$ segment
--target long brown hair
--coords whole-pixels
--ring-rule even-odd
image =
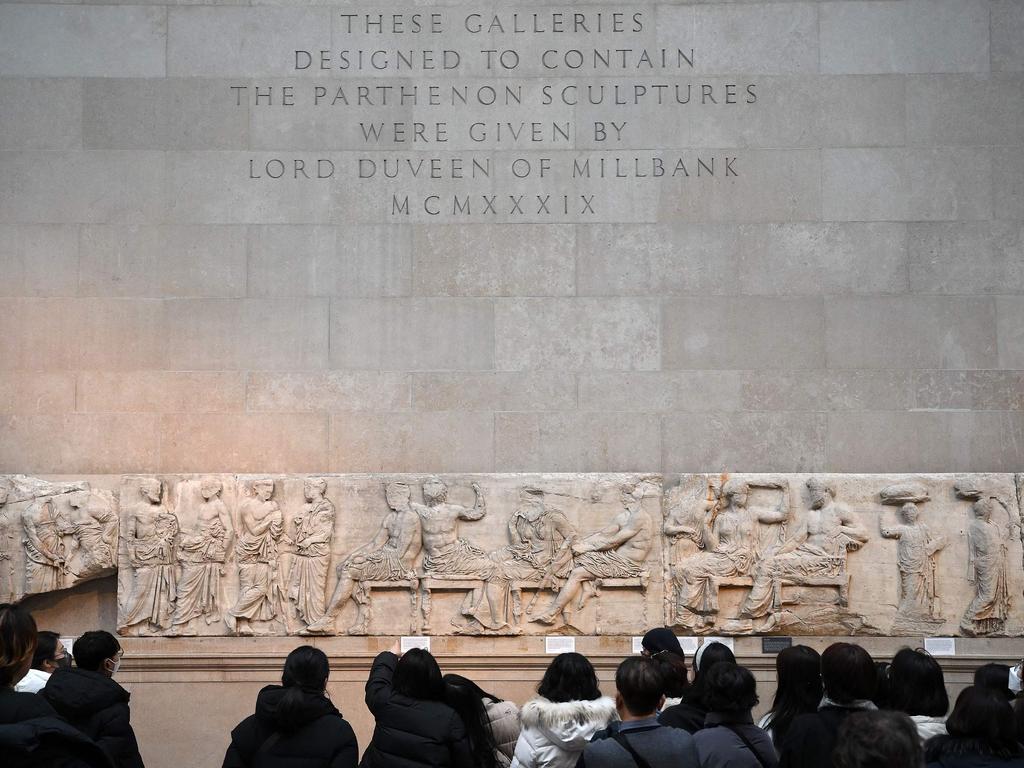
[[[0,604],[0,688],[14,687],[30,666],[37,642],[37,629],[35,621],[29,612],[15,604]]]

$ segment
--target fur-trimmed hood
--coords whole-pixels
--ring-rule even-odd
[[[521,722],[524,729],[534,729],[541,732],[553,743],[572,749],[575,745],[588,742],[595,732],[607,726],[609,722],[618,719],[615,701],[607,696],[592,700],[580,700],[565,702],[552,702],[540,696],[524,704],[521,713]]]

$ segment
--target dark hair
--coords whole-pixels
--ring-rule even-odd
[[[711,642],[705,647],[703,652],[700,656],[700,664],[698,668],[695,662],[696,669],[692,685],[685,691],[684,698],[687,703],[702,709],[707,709],[706,696],[706,680],[708,671],[715,665],[722,662],[736,663],[734,653],[725,645],[718,642]]]
[[[720,662],[707,671],[705,698],[709,711],[725,713],[748,713],[760,701],[756,691],[756,681],[751,672],[744,667],[728,662]]]
[[[648,631],[643,637],[641,643],[650,656],[662,665],[662,673],[665,681],[664,696],[671,698],[677,698],[682,697],[688,685],[688,670],[685,654],[677,638],[671,629],[666,627],[660,627]]]
[[[875,662],[875,669],[876,683],[875,692],[871,699],[878,709],[890,709],[890,662]]]
[[[1013,711],[1006,699],[1000,692],[977,686],[969,686],[961,692],[946,723],[948,736],[931,738],[926,745],[926,757],[930,762],[946,755],[976,754],[1004,760],[1024,754],[1015,734]]]
[[[780,745],[794,719],[801,714],[816,712],[821,700],[823,691],[821,676],[821,656],[815,649],[804,645],[795,645],[781,651],[776,658],[777,686],[768,725],[771,730],[774,743]]]
[[[37,628],[34,619],[28,611],[16,604],[0,603],[0,689],[14,686],[26,672],[26,666],[31,661],[36,645]]]
[[[98,671],[105,660],[115,656],[121,648],[120,644],[111,633],[101,630],[96,630],[85,633],[74,642],[75,663],[79,668],[89,671]]]
[[[474,764],[480,768],[493,768],[497,765],[496,754],[497,748],[484,702],[484,696],[498,702],[497,697],[490,696],[472,681],[459,675],[449,674],[444,676],[444,700],[460,717],[465,727],[474,759]]]
[[[595,670],[590,661],[583,655],[573,652],[559,654],[548,666],[538,687],[539,695],[553,702],[562,702],[582,700],[594,700],[601,697]]]
[[[651,715],[656,711],[663,695],[665,683],[663,665],[650,657],[632,656],[625,659],[617,668],[615,678],[616,688],[626,709],[634,716]]]
[[[1017,699],[1014,703],[1013,707],[1014,717],[1014,721],[1016,737],[1018,742],[1024,744],[1024,699]]]
[[[329,664],[326,654],[314,646],[304,645],[296,648],[287,655],[282,674],[282,686],[286,689],[278,702],[275,717],[276,724],[282,731],[293,731],[308,723],[307,710],[305,703],[306,697],[310,694],[322,695],[325,690],[329,672]]]
[[[919,734],[912,720],[905,713],[892,711],[863,711],[850,714],[843,722],[839,729],[835,749],[832,754],[833,768],[921,768],[924,764],[924,756]]]
[[[41,669],[44,662],[52,661],[56,654],[57,645],[59,641],[59,635],[51,631],[44,631],[37,632],[37,644],[33,657],[31,666],[35,669]]]
[[[999,692],[1008,701],[1013,699],[1014,695],[1008,688],[1010,667],[1004,664],[994,663],[989,663],[978,667],[975,671],[973,681],[976,686]]]
[[[393,687],[396,692],[414,699],[439,701],[444,699],[445,691],[441,672],[436,660],[430,652],[421,648],[413,648],[401,656],[396,666],[393,679]]]
[[[889,698],[890,708],[912,715],[935,717],[944,717],[949,709],[949,700],[942,669],[936,660],[929,654],[923,651],[905,648],[899,651],[894,658],[889,670],[890,693]]]
[[[822,680],[825,693],[830,699],[838,704],[847,704],[856,700],[869,700],[873,698],[877,683],[876,670],[873,660],[866,650],[855,644],[839,642],[828,647],[822,655]]]

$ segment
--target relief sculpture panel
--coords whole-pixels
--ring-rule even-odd
[[[117,571],[119,632],[133,636],[364,635],[453,635],[636,634],[663,623],[683,634],[888,635],[1024,636],[1024,558],[1020,475],[634,474],[376,475],[230,475],[96,476],[83,480],[50,480],[10,475],[0,480],[0,598],[58,590]]]

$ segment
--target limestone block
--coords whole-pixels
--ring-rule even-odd
[[[660,460],[661,444],[660,423],[657,415],[638,413],[577,411],[565,413],[499,413],[495,419],[495,465],[503,471],[535,471],[539,467],[549,467],[560,472],[591,472],[598,468],[610,468],[614,471],[628,471],[639,466],[657,466]]]
[[[161,467],[168,471],[192,471],[200,467],[218,468],[239,466],[246,470],[264,466],[270,471],[300,471],[326,466],[328,459],[328,431],[327,416],[320,414],[272,414],[266,413],[234,414],[230,413],[208,414],[179,413],[160,416]]]
[[[129,371],[123,372],[85,371],[79,374],[77,381],[77,410],[82,412],[219,413],[245,410],[245,375],[239,372],[225,371]]]
[[[29,414],[62,413],[75,411],[75,378],[71,373],[60,372],[7,371],[0,374],[0,413],[31,415]]]
[[[412,265],[412,234],[408,228],[372,225],[358,226],[271,226],[250,227],[249,291],[256,296],[305,296],[384,297],[409,295]]]
[[[914,296],[910,297],[842,297],[829,301],[825,309],[828,368],[936,368],[963,369],[996,367],[996,313],[992,300],[987,298]]]
[[[575,234],[572,225],[497,225],[484,227],[446,226],[422,226],[414,228],[413,245],[413,292],[418,295],[483,296],[549,295],[558,296],[574,295],[575,290]]]
[[[160,77],[166,75],[165,56],[167,29],[166,11],[163,7],[61,6],[6,5],[0,8],[0,72],[7,76],[54,77]]]
[[[977,371],[914,371],[913,384],[916,408],[931,410],[1024,410],[1024,374],[1020,371],[981,370]]]
[[[331,307],[331,335],[330,364],[332,368],[404,370],[472,370],[492,368],[494,357],[494,310],[490,301],[479,299],[416,298],[412,299],[349,299],[333,301]]]
[[[768,371],[761,370],[743,372],[742,400],[744,409],[756,411],[811,411],[882,410],[909,410],[915,406],[912,387],[912,374],[906,371],[870,370],[830,370]]]
[[[693,471],[698,467],[725,470],[736,467],[751,471],[822,471],[826,465],[826,426],[824,414],[791,412],[760,413],[752,412],[725,413],[704,412],[700,413],[681,413],[666,415],[663,421],[663,466]],[[737,439],[724,440],[723,435],[735,435]]]
[[[674,371],[584,372],[579,375],[579,406],[581,411],[601,412],[612,411],[628,411],[640,408],[647,412],[700,411],[732,411],[741,409],[741,373],[737,371],[694,370],[690,371]]]
[[[1010,369],[1024,369],[1024,296],[1000,296],[995,299],[996,307],[998,346],[998,357],[999,367]]]
[[[414,410],[433,411],[527,411],[572,410],[577,404],[577,383],[574,374],[557,371],[494,372],[426,372],[414,374],[412,378],[412,402]]]
[[[238,77],[285,76],[293,73],[295,64],[294,51],[300,49],[311,50],[330,49],[332,13],[328,8],[242,8],[209,6],[205,7],[174,7],[167,10],[167,75],[173,77]]]
[[[75,149],[82,145],[82,87],[80,81],[67,79],[3,78],[0,82],[0,103],[17,105],[17,109],[5,109],[0,115],[0,150],[22,150]]]
[[[0,472],[30,471],[41,474],[67,474],[73,472],[95,474],[108,473],[121,466],[140,471],[150,471],[158,467],[157,417],[149,414],[44,414],[40,415],[7,415],[0,417]]]
[[[163,340],[160,302],[155,300],[111,299],[0,298],[0,313],[4,318],[4,333],[0,335],[0,369],[65,370],[88,368],[121,370],[157,367],[160,363]]]
[[[667,181],[661,185],[658,209],[658,221],[739,222],[813,220],[820,218],[822,209],[822,172],[821,153],[813,150],[738,150],[720,154],[717,173],[720,177],[725,157],[735,157],[730,166],[736,175],[717,178],[700,178],[691,170],[692,178]],[[691,167],[697,165],[696,157],[691,155]]]
[[[19,601],[27,594],[44,593],[72,587],[82,582],[111,575],[115,571],[118,540],[118,521],[115,497],[110,491],[92,488],[87,481],[54,483],[23,475],[14,475],[0,478],[0,598],[5,602]]]
[[[166,347],[164,366],[173,370],[222,370],[258,368],[268,370],[326,368],[328,353],[328,302],[324,299],[263,298],[259,299],[170,299],[163,303],[163,326]]]
[[[329,371],[325,372],[251,372],[247,378],[247,402],[249,411],[268,412],[305,412],[362,411],[367,410],[398,411],[408,409],[410,404],[410,391],[409,374],[384,371]]]
[[[981,0],[910,0],[906,2],[851,2],[823,4],[819,6],[820,20],[821,72],[831,74],[962,72],[987,72],[989,68],[989,5]]]
[[[246,235],[244,227],[191,225],[91,226],[82,227],[80,242],[80,294],[88,296],[161,297],[243,297],[246,292]]]
[[[1019,451],[1005,452],[1005,445],[1019,445],[1024,435],[1024,419],[1020,411],[933,412],[914,411],[910,412],[849,412],[829,414],[828,452],[830,469],[838,471],[880,471],[887,467],[909,472],[911,467],[925,471],[970,471],[978,468],[988,471],[1010,471],[1021,465]],[[911,436],[914,452],[907,452],[906,441],[893,436]]]
[[[957,145],[1024,145],[1024,75],[988,75],[931,75],[910,78],[907,84],[907,101],[906,106],[908,142],[912,144],[929,146]]]
[[[84,84],[82,128],[83,144],[86,149],[233,149],[246,146],[248,142],[249,111],[247,101],[238,106],[229,87],[235,81],[199,78],[187,79],[166,78],[156,79],[102,78],[86,80]]]
[[[160,152],[78,152],[53,151],[49,152],[7,152],[0,154],[0,174],[7,181],[0,193],[0,221],[7,223],[102,223],[128,221],[135,223],[155,222],[164,215],[165,158]],[[5,5],[0,12],[11,8]]]
[[[834,220],[891,221],[988,219],[993,209],[993,162],[988,149],[944,148],[940,149],[836,149],[823,151],[822,178],[822,210],[825,218]]]
[[[1014,148],[993,150],[994,218],[1013,219],[1019,221],[1024,220],[1024,154],[1018,146]]]
[[[822,302],[817,299],[794,299],[751,296],[725,302],[717,298],[690,297],[663,301],[662,364],[665,369],[821,368],[825,353],[822,326]]]
[[[798,3],[751,5],[724,5],[720,4],[692,7],[684,5],[662,5],[657,7],[658,45],[683,46],[684,40],[697,49],[694,69],[699,72],[714,73],[746,72],[771,74],[778,73],[816,73],[818,69],[818,9],[812,4]]]
[[[985,222],[926,223],[910,224],[908,241],[909,259],[909,278],[913,291],[925,293],[963,294],[1024,293],[1024,231],[1020,222],[1008,221]]]
[[[0,283],[0,296],[74,296],[78,289],[79,240],[77,228],[73,226],[57,225],[0,225],[0,274],[4,275]]]
[[[331,418],[329,467],[333,470],[351,472],[371,471],[398,472],[421,466],[428,471],[491,471],[494,461],[493,419],[490,413],[466,413],[455,412],[386,413],[362,412],[336,413]]]
[[[660,359],[658,307],[653,301],[627,298],[592,299],[588,298],[566,299],[523,298],[497,301],[495,319],[495,365],[500,370],[527,370],[553,368],[565,370],[652,370],[658,368]]]
[[[1014,0],[997,0],[990,5],[991,23],[991,63],[993,72],[1024,72],[1024,52],[1018,42],[1024,34],[1024,7]]]
[[[594,296],[705,294],[724,289],[736,275],[739,256],[739,241],[737,227],[725,224],[682,224],[668,222],[661,224],[600,224],[577,227],[577,290],[579,295]]]

